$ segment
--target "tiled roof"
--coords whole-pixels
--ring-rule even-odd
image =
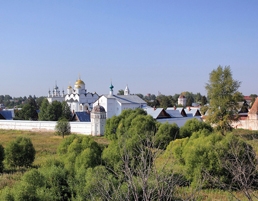
[[[90,122],[91,121],[90,117],[90,113],[88,113],[84,111],[85,112],[75,112],[75,113],[77,117],[80,122]]]
[[[251,102],[252,98],[253,97],[248,96],[244,96],[244,100],[250,100]]]

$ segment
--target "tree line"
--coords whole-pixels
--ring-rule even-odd
[[[29,95],[27,98],[27,96],[21,97],[13,97],[9,95],[0,95],[0,104],[2,104],[7,108],[11,109],[12,108],[22,108],[24,104],[26,104],[29,100],[33,98],[39,106],[40,108],[41,103],[45,97],[41,96],[42,97],[36,97],[35,95],[33,96]]]
[[[34,98],[30,98],[27,102],[20,110],[16,109],[15,112],[15,119],[18,120],[30,120],[51,121],[57,121],[60,119],[65,119],[70,120],[72,116],[72,114],[70,108],[67,103],[68,102],[62,101],[64,102],[54,101],[50,104],[46,98],[44,98],[41,103],[39,107],[39,105]]]

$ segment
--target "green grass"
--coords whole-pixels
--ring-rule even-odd
[[[57,136],[52,132],[39,132],[33,131],[11,130],[6,130],[0,129],[0,144],[1,144],[5,147],[9,142],[20,136],[26,137],[30,138],[36,151],[36,154],[35,159],[33,165],[34,167],[38,167],[46,161],[51,158],[58,158],[57,151],[57,149],[59,145],[63,139],[61,136]],[[16,170],[5,168],[4,173],[0,175],[0,191],[6,186],[10,187],[14,185],[16,181],[18,181],[26,170],[27,169],[22,169]],[[107,140],[103,137],[94,137],[94,140],[105,147],[108,143],[108,140]]]

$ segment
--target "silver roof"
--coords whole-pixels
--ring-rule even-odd
[[[102,95],[108,99],[109,98],[113,98],[117,100],[118,102],[122,103],[126,103],[141,104],[146,104],[146,102],[136,95],[111,95],[107,94],[109,95]]]
[[[147,113],[147,114],[151,116],[155,119],[157,119],[157,118],[161,112],[162,112],[163,108],[154,108],[156,109],[152,108],[146,108],[144,109]]]
[[[196,116],[196,115],[199,110],[200,109],[194,108],[190,108],[190,111],[187,107],[186,109],[184,109],[186,114],[187,114],[188,117],[192,117]]]
[[[175,110],[174,108],[170,109],[167,109],[166,112],[173,118],[178,118],[183,117],[180,112],[179,110]]]

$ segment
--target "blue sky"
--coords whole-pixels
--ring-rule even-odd
[[[60,0],[47,0],[43,1],[35,0],[26,1],[0,0],[0,53],[1,85],[0,94],[8,94],[14,97],[31,95],[46,96],[49,89],[52,89],[56,81],[59,88],[66,90],[69,83],[73,85],[79,75],[84,82],[89,92],[96,92],[100,95],[108,93],[111,80],[114,86],[115,93],[120,89],[124,89],[127,83],[132,93],[153,94],[157,95],[159,90],[164,95],[172,95],[186,91],[205,94],[205,85],[208,81],[210,72],[219,65],[226,66],[230,65],[233,74],[233,78],[242,82],[239,91],[246,95],[253,93],[258,94],[256,84],[258,72],[258,1],[222,0],[211,1],[185,0],[174,1],[130,0],[126,1]]]

